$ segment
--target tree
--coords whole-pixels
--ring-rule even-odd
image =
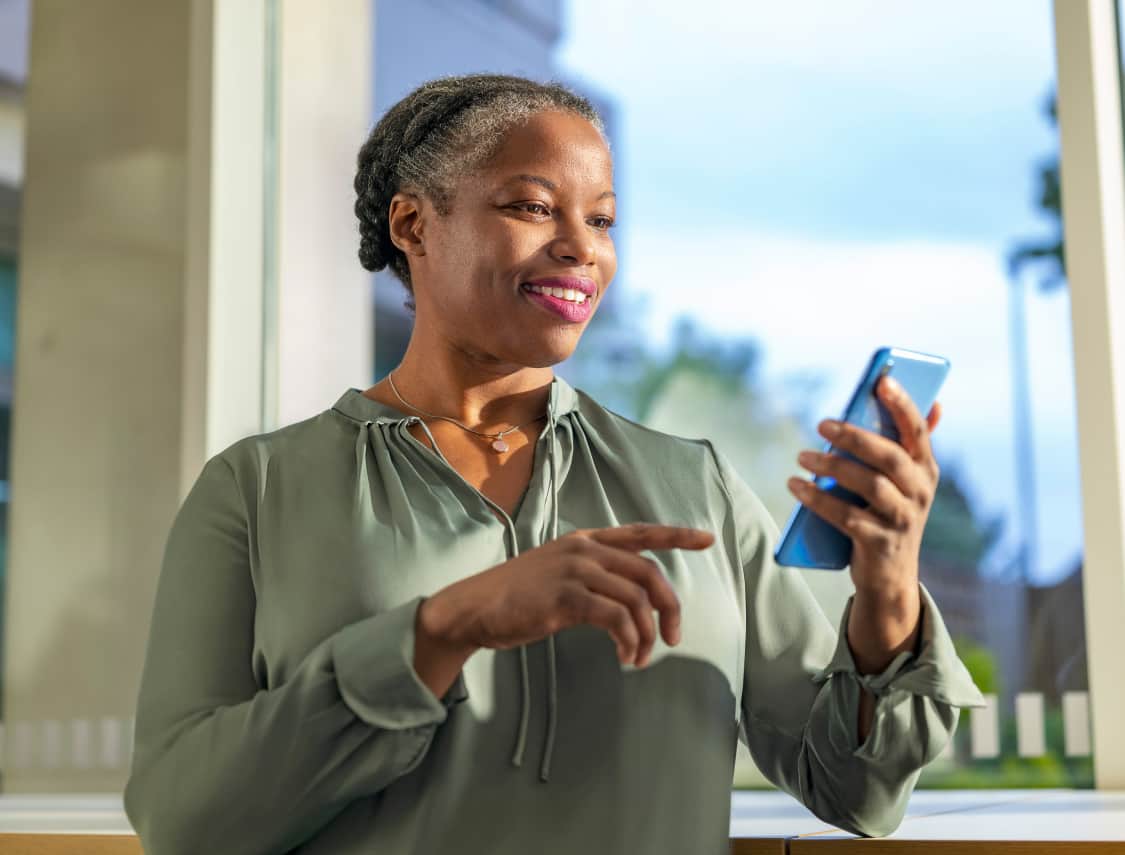
[[[1043,238],[1024,240],[1013,246],[1008,256],[1008,274],[1014,278],[1029,265],[1039,268],[1041,272],[1039,282],[1040,292],[1048,292],[1065,285],[1065,251],[1062,226],[1059,155],[1055,151],[1038,165],[1036,205],[1051,224],[1053,234]],[[1051,126],[1057,128],[1057,96],[1052,88],[1044,100],[1043,111]]]
[[[967,573],[978,574],[981,563],[986,555],[999,542],[1004,526],[1004,514],[998,513],[981,521],[971,508],[964,486],[964,480],[960,465],[952,462],[942,464],[942,471],[921,543],[920,561],[924,564],[930,562],[960,569]]]

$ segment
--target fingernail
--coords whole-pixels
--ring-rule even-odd
[[[900,384],[892,377],[888,375],[884,380],[886,394],[893,397],[899,395],[901,388]]]
[[[830,420],[827,420],[821,423],[821,430],[824,435],[830,437],[836,436],[840,430],[840,426],[838,422]]]

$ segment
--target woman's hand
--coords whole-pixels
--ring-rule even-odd
[[[795,478],[789,480],[789,488],[805,506],[850,537],[854,544],[850,570],[857,591],[848,638],[861,670],[871,672],[892,659],[895,651],[907,647],[916,633],[920,608],[918,588],[918,565],[922,535],[935,494],[940,474],[928,437],[940,419],[941,408],[936,402],[925,420],[910,397],[888,375],[877,386],[877,393],[892,413],[902,444],[854,425],[826,420],[818,428],[838,449],[850,453],[873,468],[831,453],[802,452],[797,460],[813,473],[834,478],[841,486],[865,498],[868,508],[859,508],[830,495],[810,482]]]
[[[636,553],[641,550],[701,549],[711,545],[715,536],[706,530],[646,523],[574,531],[440,590],[421,604],[426,613],[420,618],[428,632],[452,649],[469,650],[482,648],[505,649],[533,642],[580,622],[604,628],[616,642],[619,661],[644,667],[657,638],[652,609],[659,611],[661,635],[670,646],[680,642],[680,602],[657,563]]]

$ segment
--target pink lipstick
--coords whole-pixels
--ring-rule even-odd
[[[588,319],[592,312],[596,288],[590,280],[566,280],[544,279],[521,285],[521,291],[534,303],[569,322],[579,323]],[[529,284],[541,285],[545,287],[557,287],[570,288],[587,294],[586,299],[580,304],[562,298],[534,292],[530,289]]]

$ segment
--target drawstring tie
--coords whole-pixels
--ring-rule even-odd
[[[539,778],[546,783],[549,777],[550,762],[555,738],[557,714],[557,674],[555,640],[553,633],[546,638],[548,657],[548,724],[544,742],[543,756]],[[529,718],[530,696],[526,645],[521,645],[519,650],[520,658],[522,701],[521,713],[516,746],[512,759],[512,765],[521,767]],[[558,489],[555,456],[555,426],[554,399],[549,409],[548,437],[550,480],[550,497],[552,513],[550,540],[558,538]],[[518,555],[518,548],[515,544],[515,531],[512,535],[514,552]]]
[[[548,669],[548,725],[544,741],[543,756],[540,772],[540,779],[545,782],[549,779],[549,771],[556,731],[557,709],[557,673],[555,639],[553,633],[547,637]],[[558,538],[558,492],[555,445],[556,407],[558,388],[557,383],[552,385],[547,424],[550,480],[549,499],[551,506],[550,540]],[[514,766],[521,767],[526,740],[530,711],[530,684],[528,672],[527,645],[519,645],[521,681],[521,713],[515,750],[511,761]],[[408,423],[418,423],[429,439],[432,449],[447,466],[453,467],[441,452],[426,423],[414,415],[397,421],[401,430]],[[505,513],[505,524],[511,539],[513,558],[520,554],[515,530]],[[376,424],[383,425],[383,419]]]

